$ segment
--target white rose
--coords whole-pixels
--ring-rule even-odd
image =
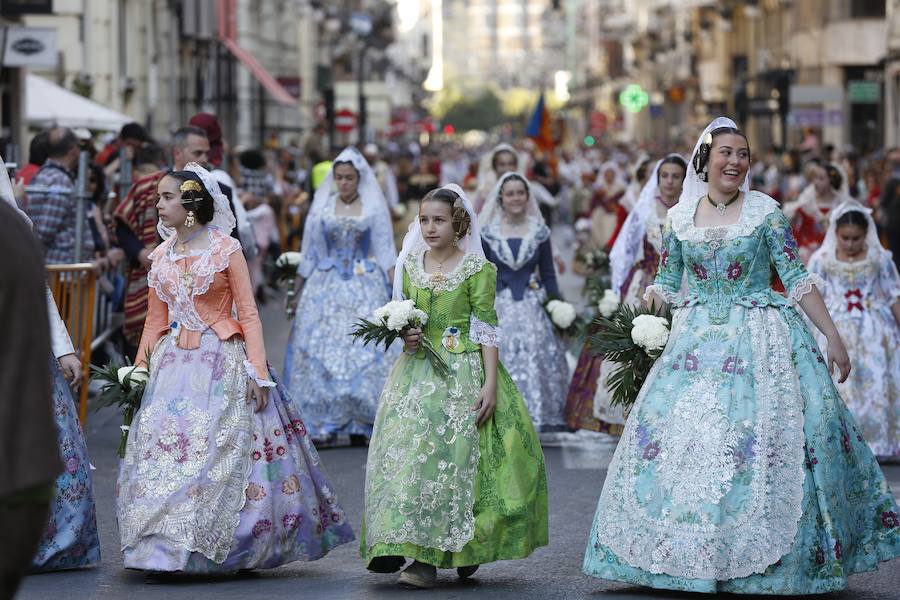
[[[618,294],[612,290],[608,289],[604,291],[604,293],[598,304],[598,309],[601,315],[605,318],[609,318],[618,310],[620,303],[620,298]]]
[[[633,326],[631,336],[634,343],[642,347],[645,351],[649,352],[663,349],[668,341],[669,333],[668,321],[662,317],[647,314],[643,314],[634,318],[632,322]]]
[[[410,321],[417,320],[420,325],[425,325],[428,320],[428,314],[423,311],[419,309],[412,309],[410,316]]]
[[[577,315],[575,308],[570,303],[559,301],[551,301],[551,303],[555,303],[551,308],[548,302],[548,308],[550,313],[551,319],[555,325],[561,329],[566,329],[572,325]]]
[[[393,309],[393,305],[397,303],[392,301],[376,309],[373,314],[376,323],[382,323],[386,319]]]
[[[590,219],[581,217],[574,223],[574,228],[576,232],[586,232],[591,231],[592,227],[592,223]]]
[[[400,203],[393,207],[393,214],[399,218],[403,218],[408,213],[408,208],[406,204]]]
[[[414,303],[411,299],[397,302],[388,315],[387,323],[387,327],[394,331],[400,331],[408,324],[411,314],[414,309]]]
[[[146,368],[130,366],[126,366],[118,369],[117,372],[117,377],[120,384],[125,385],[125,378],[130,372],[131,376],[130,380],[131,384],[146,383],[149,379],[149,373]]]
[[[299,265],[301,260],[301,253],[299,252],[290,251],[281,254],[276,261],[276,266],[281,267],[295,267]]]

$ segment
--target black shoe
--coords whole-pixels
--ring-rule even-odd
[[[393,573],[399,571],[405,563],[405,558],[401,556],[380,556],[372,559],[366,568],[370,571],[378,573]]]
[[[350,440],[350,445],[353,447],[367,447],[369,443],[369,439],[365,435],[359,434],[352,434],[349,436]]]
[[[466,579],[470,577],[475,574],[479,567],[479,565],[470,565],[472,566],[458,567],[457,570],[457,574],[460,579]]]

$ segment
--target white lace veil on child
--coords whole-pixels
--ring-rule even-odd
[[[872,210],[854,199],[850,198],[845,200],[829,214],[829,226],[822,244],[812,255],[810,259],[811,264],[815,261],[836,259],[838,220],[849,212],[858,212],[864,215],[868,224],[866,232],[867,259],[880,261],[884,256],[891,257],[892,253],[883,247],[878,237],[877,230],[872,214]]]
[[[393,294],[393,300],[404,300],[402,289],[403,285],[403,268],[407,258],[410,254],[417,255],[428,247],[422,235],[420,222],[416,219],[411,223],[403,241],[402,248],[397,259],[394,275]],[[470,220],[469,232],[456,243],[458,248],[467,254],[473,254],[485,258],[478,219],[471,202],[459,185],[455,184],[450,184],[438,189],[451,191],[459,197],[457,201],[466,211]]]

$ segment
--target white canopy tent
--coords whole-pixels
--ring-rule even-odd
[[[26,109],[27,121],[30,126],[41,127],[61,126],[66,127],[83,127],[88,129],[118,132],[122,126],[136,119],[115,111],[55,84],[39,76],[28,73],[26,85]]]

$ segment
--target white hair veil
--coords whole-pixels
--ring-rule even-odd
[[[403,241],[403,245],[397,260],[394,274],[393,295],[394,300],[404,299],[402,290],[404,265],[409,254],[416,255],[428,247],[422,235],[420,224],[417,219],[411,223]],[[451,191],[458,195],[461,203],[468,215],[471,223],[469,232],[457,242],[457,247],[465,253],[472,254],[485,258],[478,219],[471,202],[461,187],[456,184],[448,184],[439,189]]]
[[[658,194],[658,171],[664,160],[674,157],[683,158],[680,154],[672,153],[657,161],[651,173],[644,184],[634,208],[627,217],[609,255],[610,261],[612,290],[618,293],[635,261],[643,242],[649,217],[655,208]]]
[[[212,220],[207,224],[218,229],[226,235],[231,235],[236,225],[236,221],[227,197],[221,190],[219,184],[209,171],[197,163],[191,161],[182,170],[191,172],[197,175],[205,188],[212,198],[214,205],[214,212]],[[157,224],[157,229],[161,237],[165,240],[176,234],[175,229],[164,225],[160,219]]]
[[[738,128],[734,121],[726,117],[717,117],[707,126],[699,137],[688,162],[688,167],[679,202],[695,200],[704,196],[708,193],[708,182],[702,180],[693,166],[693,161],[699,150],[707,134],[717,129],[725,127],[733,128],[737,130]],[[749,190],[750,173],[749,168],[744,181],[740,186],[740,190],[746,194]]]
[[[867,258],[871,260],[880,260],[884,256],[892,256],[891,252],[883,247],[879,239],[875,222],[872,216],[872,210],[853,199],[849,197],[829,213],[829,226],[822,244],[811,256],[810,263],[816,260],[835,260],[837,245],[837,221],[845,214],[855,211],[865,215],[868,225],[866,232]]]
[[[396,248],[394,243],[392,224],[388,207],[374,172],[365,158],[355,147],[351,146],[344,149],[333,161],[327,175],[317,189],[305,224],[301,247],[302,259],[297,273],[308,279],[320,258],[328,255],[328,249],[323,222],[327,211],[332,210],[337,190],[334,184],[334,168],[341,163],[350,163],[358,173],[359,179],[357,190],[362,206],[362,218],[369,220],[371,240],[370,252],[379,268],[386,272],[395,265],[396,257]]]

